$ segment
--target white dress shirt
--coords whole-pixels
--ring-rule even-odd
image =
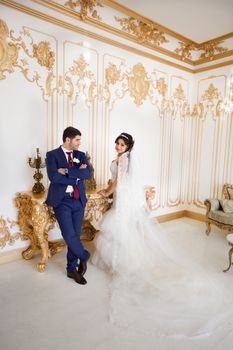
[[[68,154],[65,152],[72,152],[71,155],[72,160],[73,158],[73,152],[64,148],[62,145],[61,147],[66,157],[68,163]],[[73,186],[69,185],[68,185],[66,189],[66,193],[72,193],[73,191]]]

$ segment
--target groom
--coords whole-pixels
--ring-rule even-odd
[[[67,258],[67,276],[73,279],[80,284],[86,284],[87,282],[83,276],[87,268],[87,261],[90,256],[89,252],[85,250],[80,240],[80,234],[86,202],[84,179],[89,179],[91,176],[91,169],[83,152],[78,151],[81,141],[81,132],[77,129],[73,127],[67,127],[63,133],[63,144],[57,149],[47,152],[46,159],[47,172],[50,182],[46,204],[53,207],[55,215],[60,227],[62,235],[68,247]],[[78,271],[76,268],[78,265]]]

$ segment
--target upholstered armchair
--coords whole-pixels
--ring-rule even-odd
[[[219,228],[227,230],[229,232],[233,232],[233,185],[228,184],[224,184],[223,189],[223,199],[206,199],[204,203],[205,204],[207,208],[206,215],[206,234],[209,235],[211,230],[211,224],[213,224],[219,227]]]

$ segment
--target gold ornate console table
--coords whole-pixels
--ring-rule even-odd
[[[53,255],[62,250],[65,245],[64,240],[52,241],[48,241],[48,231],[55,227],[56,219],[52,208],[47,206],[44,202],[46,197],[46,193],[42,195],[36,195],[31,192],[21,192],[16,195],[15,202],[18,212],[18,223],[25,236],[30,239],[31,242],[29,247],[25,250],[22,253],[23,258],[27,260],[32,259],[39,248],[40,250],[42,260],[35,266],[39,272],[44,272],[49,258]],[[94,238],[97,231],[98,225],[104,213],[111,207],[112,199],[103,197],[96,192],[107,186],[97,186],[97,190],[91,190],[87,191],[87,203],[85,211],[84,220],[81,232],[81,239],[90,241]],[[155,196],[155,188],[150,186],[145,188],[146,199],[150,209],[153,209],[152,202]]]
[[[39,272],[43,272],[45,269],[49,258],[53,255],[62,250],[65,245],[64,240],[52,241],[48,241],[48,231],[55,227],[56,219],[52,208],[47,206],[44,202],[46,197],[46,193],[42,195],[36,195],[31,192],[21,192],[16,195],[15,202],[18,212],[18,223],[25,236],[30,239],[31,243],[29,247],[25,250],[22,253],[23,258],[27,260],[32,259],[38,249],[40,249],[41,259],[36,267]],[[111,206],[112,200],[108,198],[104,198],[96,192],[104,186],[99,186],[95,191],[87,191],[87,204],[84,217],[84,220],[81,232],[81,240],[92,240],[98,230],[92,225],[99,222],[104,212],[108,210]]]

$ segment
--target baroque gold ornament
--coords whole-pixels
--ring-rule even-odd
[[[128,89],[130,93],[130,94],[134,99],[135,105],[140,106],[149,94],[150,82],[150,81],[147,77],[147,73],[144,67],[141,63],[139,63],[134,66],[133,65],[132,73],[127,77],[128,83]]]
[[[53,68],[54,62],[55,62],[54,53],[51,49],[50,51],[50,43],[46,41],[41,41],[38,45],[36,44],[33,45],[33,55],[37,60],[40,65],[45,67],[49,70]]]
[[[167,43],[169,42],[167,38],[165,37],[164,33],[158,30],[154,24],[149,24],[139,20],[132,17],[124,18],[120,18],[115,16],[116,21],[120,23],[122,30],[134,35],[135,35],[140,43],[149,43],[153,45],[159,46],[162,44]]]
[[[88,78],[92,78],[93,76],[93,74],[89,68],[89,64],[86,61],[83,54],[81,54],[78,59],[73,61],[74,63],[74,64],[69,70],[69,72],[73,75],[78,75],[80,79]]]
[[[167,92],[167,85],[165,81],[165,78],[162,77],[157,80],[156,81],[156,87],[158,91],[158,93],[164,97],[165,97],[165,96]]]
[[[9,245],[13,245],[15,242],[15,241],[19,239],[24,240],[26,239],[24,235],[20,231],[12,233],[11,230],[13,227],[18,225],[18,222],[13,220],[8,219],[4,219],[1,215],[0,220],[0,248],[4,248],[8,242]]]
[[[179,42],[180,47],[175,49],[175,52],[180,55],[181,55],[181,59],[183,60],[188,59],[192,59],[191,52],[192,51],[196,50],[196,46],[193,44],[188,44],[183,42]]]
[[[213,60],[214,56],[217,54],[224,53],[228,51],[228,49],[223,47],[219,46],[223,41],[218,40],[214,40],[209,42],[201,44],[189,43],[179,42],[180,47],[175,49],[175,52],[179,55],[180,55],[182,60],[188,59],[192,60],[193,59],[191,53],[191,51],[195,51],[199,53],[199,58],[195,59],[196,60],[208,59],[209,61]],[[201,54],[201,51],[205,51],[203,52]]]
[[[55,56],[54,52],[50,48],[50,43],[42,40],[39,44],[35,44],[31,33],[31,29],[23,26],[18,36],[15,36],[13,30],[9,30],[7,25],[4,21],[0,19],[0,80],[5,78],[5,72],[11,73],[18,70],[22,73],[24,77],[28,82],[35,83],[41,90],[43,98],[52,94],[52,81],[55,75],[51,74],[49,77],[48,72],[52,73],[53,65],[54,67]],[[37,61],[39,69],[39,65],[45,67],[46,70],[42,69],[40,75],[35,69],[35,58]],[[47,80],[45,76],[45,75],[47,75]]]
[[[203,50],[204,52],[200,55],[200,59],[207,58],[210,60],[213,60],[214,56],[214,55],[228,51],[228,49],[220,46],[219,45],[224,42],[223,41],[217,40],[218,41],[213,41],[206,43],[202,44],[199,46],[199,50]]]
[[[2,20],[0,20],[0,80],[4,80],[6,76],[4,74],[6,71],[10,73],[14,71],[14,67],[17,63],[18,57],[18,47],[13,43],[6,42],[9,36],[9,30],[6,23]]]
[[[75,60],[73,60],[73,66],[68,69],[64,76],[59,77],[57,89],[60,94],[66,94],[69,99],[73,99],[77,96],[84,96],[86,104],[89,105],[92,103],[95,97],[96,86],[97,86],[94,73],[91,71],[90,66],[85,59],[84,55],[82,54]]]
[[[212,101],[214,99],[218,99],[220,97],[220,93],[219,93],[217,88],[213,85],[213,83],[209,84],[209,86],[207,90],[206,89],[203,95],[202,98],[204,100]]]
[[[108,85],[112,84],[112,85],[116,84],[117,80],[118,82],[120,78],[120,70],[118,70],[115,64],[109,63],[109,66],[106,68],[105,73],[105,78]]]
[[[184,101],[186,99],[185,96],[183,88],[181,84],[179,84],[175,91],[173,96],[178,100],[180,100]]]
[[[40,262],[36,265],[37,271],[42,272],[45,270],[48,260],[52,255],[61,250],[65,246],[64,242],[48,242],[48,231],[52,229],[55,225],[56,219],[53,210],[49,207],[43,202],[45,198],[43,197],[39,199],[35,197],[32,193],[28,192],[24,193],[18,193],[15,199],[16,208],[18,209],[18,223],[24,234],[30,241],[30,244],[28,248],[21,253],[24,259],[28,260],[33,258],[37,250],[40,249],[41,253],[41,258]]]
[[[92,18],[96,19],[101,20],[101,17],[99,16],[95,7],[100,6],[98,7],[103,7],[100,0],[80,0],[74,1],[70,0],[66,2],[65,5],[66,6],[74,10],[76,10],[76,8],[80,8],[80,16],[82,20],[85,20],[87,18],[88,14],[88,12],[91,14]]]

